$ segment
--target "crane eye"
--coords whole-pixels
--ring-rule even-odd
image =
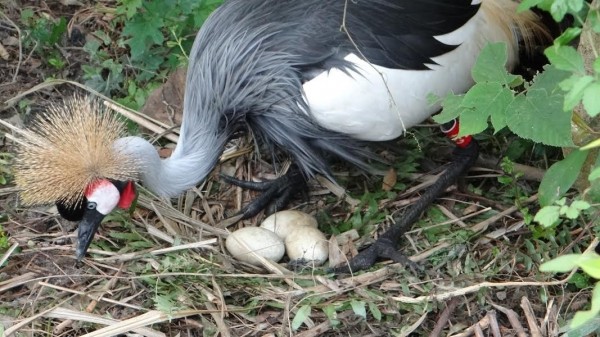
[[[97,205],[96,202],[91,202],[91,201],[87,203],[87,208],[88,210],[92,210],[96,209]]]

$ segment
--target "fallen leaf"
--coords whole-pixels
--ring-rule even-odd
[[[390,191],[395,185],[397,181],[397,176],[396,171],[392,168],[390,168],[385,175],[383,179],[382,189],[386,191]]]
[[[141,110],[141,113],[160,121],[168,125],[180,125],[182,120],[184,89],[185,91],[186,69],[180,68],[170,75],[165,83],[151,93]]]

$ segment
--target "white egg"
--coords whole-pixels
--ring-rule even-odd
[[[299,227],[308,226],[316,229],[318,225],[316,219],[312,216],[306,213],[294,210],[284,210],[273,214],[266,218],[262,223],[260,227],[267,229],[276,233],[282,240],[286,240],[287,236],[296,228]]]
[[[285,241],[287,255],[291,262],[312,266],[310,265],[319,266],[327,260],[328,256],[328,242],[324,234],[316,228],[305,226],[303,227],[297,227],[289,233]]]
[[[273,232],[263,228],[257,227],[244,227],[230,234],[226,240],[226,247],[232,256],[239,260],[258,266],[262,265],[259,259],[253,253],[275,262],[280,261],[285,252],[285,247],[283,241]]]

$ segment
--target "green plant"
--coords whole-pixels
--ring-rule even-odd
[[[66,62],[56,46],[63,37],[67,29],[67,21],[64,17],[58,18],[53,18],[45,13],[37,14],[32,10],[27,8],[21,12],[21,21],[25,26],[23,42],[24,47],[30,49],[38,55],[51,66],[58,69],[64,68]]]
[[[124,97],[121,103],[138,110],[143,104],[150,91],[174,69],[187,63],[187,53],[191,47],[195,33],[207,17],[223,0],[192,1],[188,0],[166,1],[134,0],[120,0],[112,13],[115,17],[109,24],[114,27],[122,26],[122,29],[114,29],[119,34],[112,37],[100,29],[93,32],[94,39],[89,39],[84,47],[90,58],[89,64],[83,66],[85,80],[87,85],[103,93]],[[113,50],[121,50],[128,54],[127,58],[117,56]]]
[[[507,157],[504,157],[500,165],[505,175],[498,177],[498,182],[508,188],[512,196],[515,201],[515,203],[520,204],[520,202],[528,197],[528,193],[519,185],[519,179],[524,175],[522,172],[515,170],[514,162]]]
[[[540,266],[540,271],[547,272],[563,273],[568,272],[576,268],[580,268],[588,275],[596,279],[600,279],[600,255],[593,253],[586,253],[582,254],[567,254],[554,259],[545,263]],[[598,330],[598,326],[593,319],[597,317],[600,312],[600,282],[597,282],[592,293],[590,310],[584,311],[578,311],[574,316],[570,324],[571,329],[580,328],[585,325],[591,323],[595,326],[594,330]]]
[[[542,207],[533,219],[543,225],[537,232],[550,230],[550,239],[554,232],[550,226],[557,225],[562,218],[574,220],[597,209],[600,197],[600,156],[597,149],[600,145],[596,119],[600,113],[600,61],[598,43],[588,43],[600,40],[600,9],[596,0],[590,3],[583,0],[524,0],[520,5],[520,11],[536,6],[551,13],[555,21],[560,21],[568,14],[574,18],[575,23],[560,36],[544,51],[550,63],[530,81],[526,81],[520,76],[509,74],[504,68],[506,57],[505,45],[499,44],[488,45],[482,52],[472,72],[476,84],[464,95],[449,95],[442,100],[443,112],[433,119],[442,123],[458,117],[461,122],[461,135],[476,134],[487,129],[490,124],[496,132],[507,128],[519,137],[550,146],[562,147],[566,156],[548,169],[539,187],[539,202]],[[545,263],[539,269],[543,271],[564,272],[579,267],[592,277],[600,278],[600,257],[595,254],[570,254]],[[594,319],[600,312],[600,282],[593,291],[591,310],[578,312],[571,322],[570,329],[598,323]],[[578,37],[593,49],[587,67],[583,56],[570,44]],[[510,163],[504,162],[503,167],[510,175],[502,178],[499,182],[515,188],[516,176],[511,175]],[[578,184],[579,190],[570,201],[565,196],[568,190],[581,180],[588,184]],[[515,189],[515,198],[519,199],[519,191]]]
[[[583,57],[569,43],[582,32],[581,24],[587,19],[592,28],[589,34],[600,34],[600,8],[589,8],[584,0],[529,0],[519,6],[524,9],[537,5],[544,9],[550,10],[555,19],[561,19],[568,13],[575,16],[578,26],[570,28],[555,40],[554,45],[546,49],[545,53],[551,63],[529,83],[520,76],[509,74],[504,67],[506,60],[506,52],[504,44],[491,44],[482,51],[471,73],[476,83],[465,95],[448,95],[442,102],[444,111],[434,119],[442,123],[458,117],[461,121],[461,134],[477,134],[488,128],[488,120],[496,132],[506,128],[520,137],[547,145],[572,149],[565,159],[554,164],[545,176],[539,189],[541,206],[548,206],[563,197],[569,188],[573,186],[592,148],[600,146],[600,139],[578,149],[572,135],[572,124],[583,130],[585,137],[578,137],[577,142],[594,136],[593,128],[581,117],[573,114],[573,109],[581,103],[590,119],[596,117],[600,112],[600,60],[597,56],[599,51],[595,51],[596,58],[591,72],[586,70]],[[593,167],[589,176],[589,192],[600,188],[599,171],[600,159],[592,163]],[[590,192],[582,196],[593,202],[598,201],[598,195]]]
[[[5,250],[10,246],[9,243],[8,237],[2,225],[0,225],[0,251]],[[0,221],[5,221],[7,220],[7,216],[3,214],[0,214]]]
[[[352,216],[347,220],[323,229],[328,233],[338,234],[353,229],[358,230],[360,234],[370,233],[374,228],[375,225],[384,221],[387,215],[386,210],[380,210],[378,201],[388,196],[392,192],[381,191],[377,192],[367,192],[361,197],[360,204],[355,207]]]
[[[12,172],[10,166],[10,162],[13,156],[12,154],[8,153],[0,153],[0,185],[6,185],[12,178]]]
[[[561,216],[565,217],[569,219],[575,219],[581,215],[582,211],[589,209],[591,205],[585,201],[579,200],[575,200],[568,206],[566,198],[562,198],[559,200],[555,201],[553,205],[543,207],[535,216],[534,220],[544,226],[548,227],[558,222]]]

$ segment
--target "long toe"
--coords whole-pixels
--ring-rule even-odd
[[[358,254],[347,263],[334,268],[330,271],[337,274],[355,272],[373,267],[374,264],[380,259],[389,259],[404,266],[409,268],[414,275],[422,272],[423,268],[419,265],[409,259],[403,254],[397,250],[394,243],[386,239],[379,239],[369,247]]]
[[[287,206],[294,196],[300,192],[304,192],[307,188],[306,181],[297,167],[292,166],[287,173],[277,179],[258,182],[252,182],[240,180],[229,176],[222,176],[223,180],[233,185],[252,190],[261,192],[261,194],[244,207],[238,214],[243,215],[239,220],[250,218],[265,210],[269,214],[283,209]]]

